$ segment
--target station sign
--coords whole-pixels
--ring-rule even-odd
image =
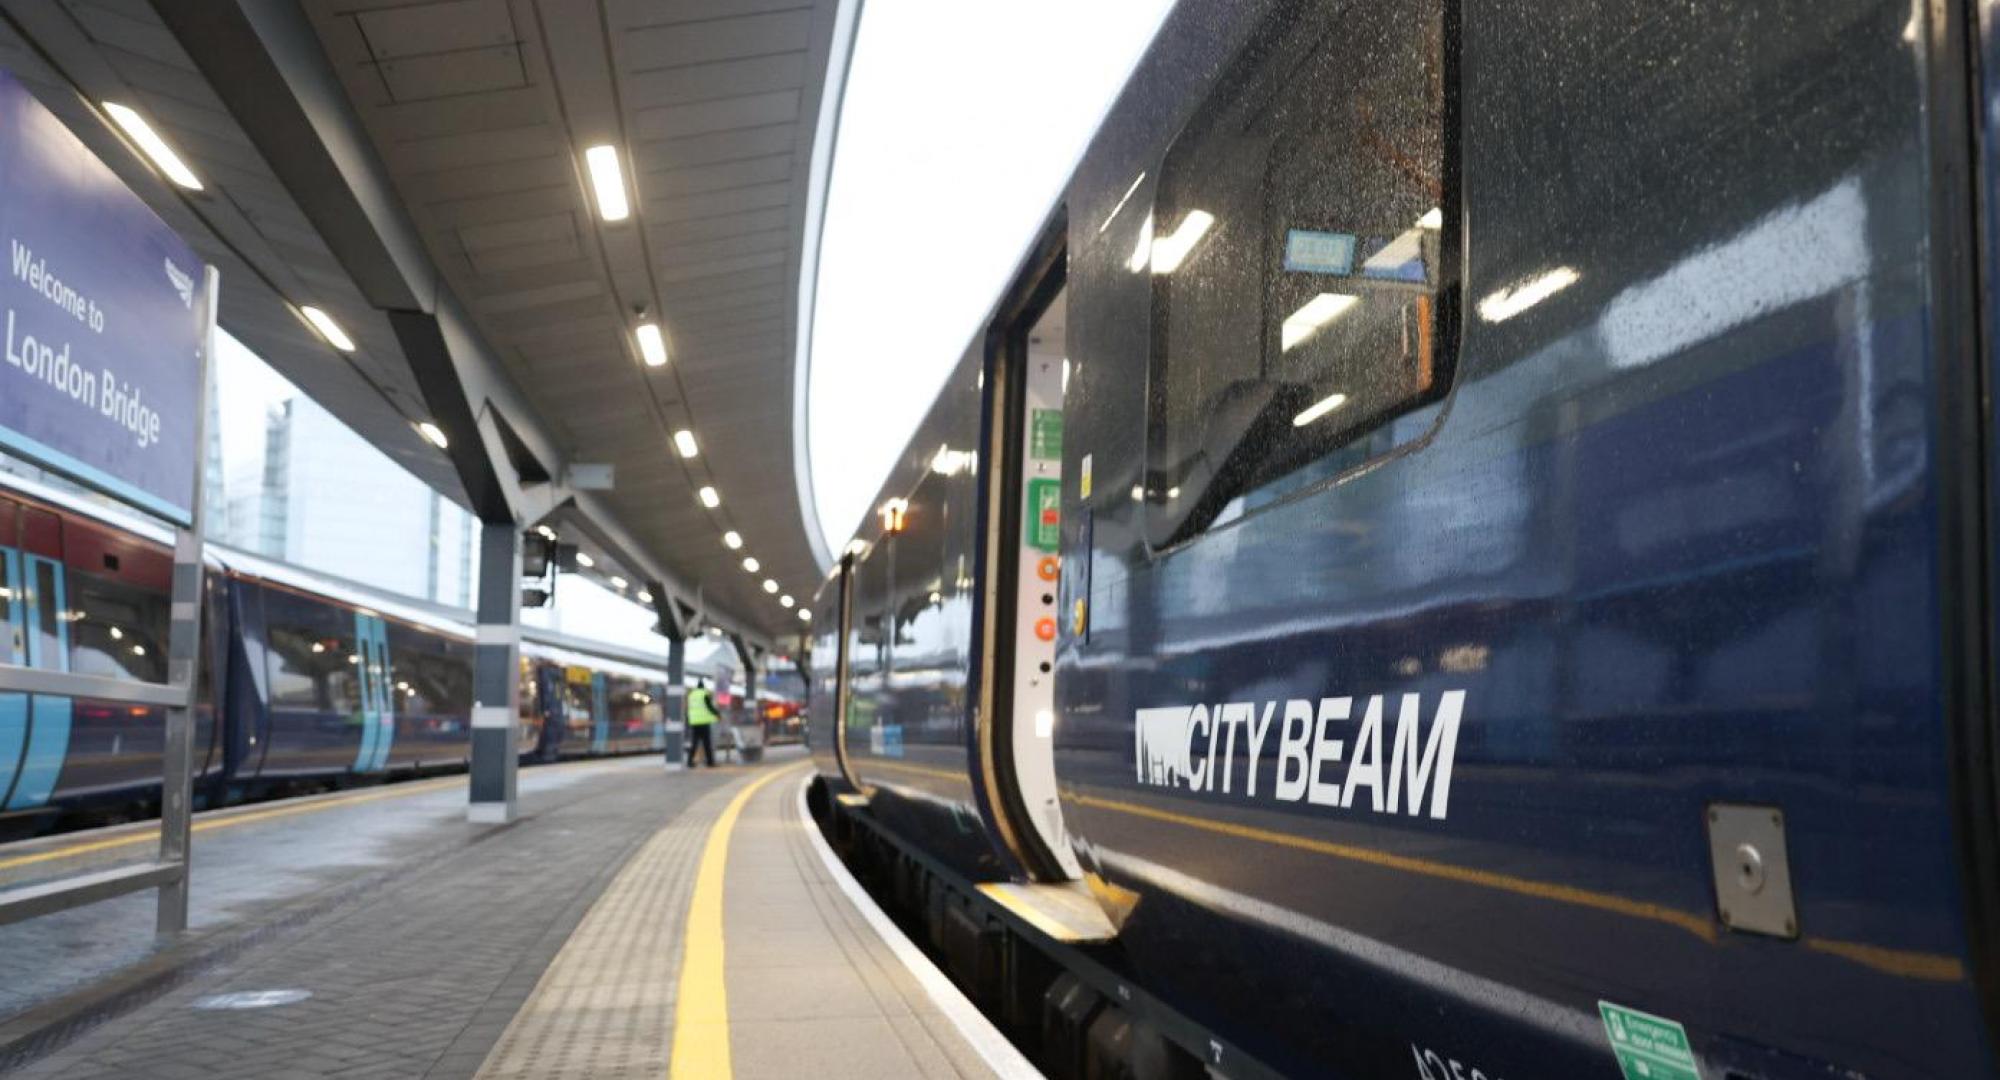
[[[0,70],[0,253],[7,261],[0,299],[4,362],[0,362],[0,447],[182,526],[191,525],[201,451],[196,434],[204,402],[202,352],[207,339],[209,311],[203,264],[186,244],[57,118],[11,75]]]

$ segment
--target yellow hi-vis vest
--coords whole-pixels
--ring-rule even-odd
[[[716,723],[719,717],[714,705],[713,692],[706,688],[698,688],[689,692],[688,699],[688,723],[692,726],[706,726]]]

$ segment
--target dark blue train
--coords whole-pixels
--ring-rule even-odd
[[[981,999],[1063,1075],[1726,1079],[1992,1076],[2000,978],[2000,812],[1994,749],[1993,281],[1995,6],[1880,1],[1507,4],[1476,0],[1189,2],[1174,10],[1085,155],[1050,223],[883,488],[884,521],[861,532],[815,601],[815,729],[830,831]]]
[[[196,795],[207,806],[342,784],[463,768],[468,758],[473,628],[449,612],[363,590],[242,552],[211,547],[195,741]],[[28,481],[0,476],[0,663],[163,683],[172,553],[164,533]],[[47,695],[0,694],[0,835],[22,836],[72,822],[141,816],[157,809],[164,717],[161,709]],[[519,749],[525,761],[658,750],[666,746],[666,672],[661,668],[584,651],[546,635],[522,644]]]

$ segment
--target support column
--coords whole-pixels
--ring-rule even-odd
[[[685,635],[677,633],[670,636],[668,654],[668,679],[666,709],[666,741],[665,758],[668,769],[682,768],[686,752],[686,689],[684,685],[685,667]]]
[[[521,533],[515,522],[485,522],[481,524],[478,596],[468,820],[475,823],[507,823],[517,814],[519,659],[519,614],[521,563]]]

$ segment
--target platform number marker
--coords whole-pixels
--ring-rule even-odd
[[[1677,1022],[1600,1000],[1599,1009],[1612,1048],[1625,1080],[1702,1080],[1683,1025]]]

